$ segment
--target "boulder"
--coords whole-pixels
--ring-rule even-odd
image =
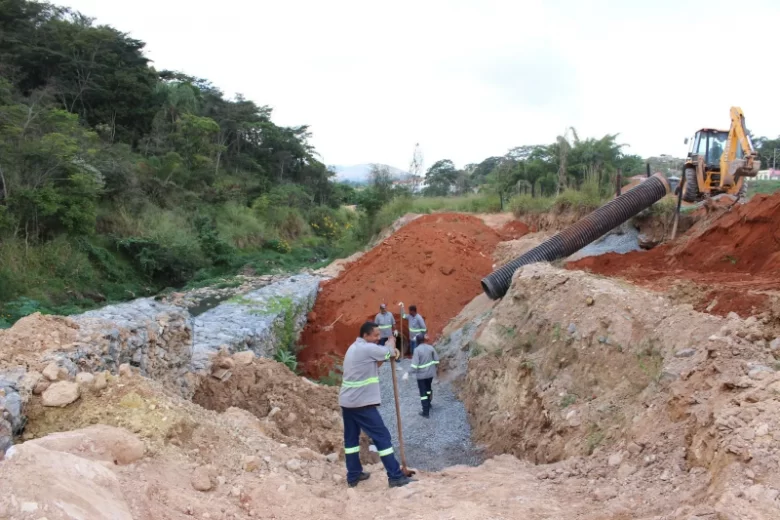
[[[49,407],[64,407],[76,401],[80,396],[79,386],[76,382],[60,381],[50,385],[42,394],[42,405]]]

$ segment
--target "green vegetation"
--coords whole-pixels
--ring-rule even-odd
[[[361,215],[340,208],[355,201],[355,189],[332,182],[332,174],[316,157],[307,127],[279,127],[271,121],[272,110],[239,96],[231,100],[206,80],[171,71],[156,71],[143,54],[144,43],[65,8],[26,0],[8,0],[0,3],[0,268],[0,327],[32,312],[74,313],[104,303],[153,294],[165,288],[223,283],[239,270],[251,269],[259,273],[296,270],[304,266],[318,266],[338,255],[348,254],[366,242],[350,234]]]
[[[564,409],[572,405],[576,402],[577,398],[577,396],[569,393],[564,396],[561,400],[560,405],[561,408]]]
[[[586,455],[592,455],[596,448],[598,448],[604,441],[606,437],[604,432],[600,428],[598,424],[592,423],[589,426],[589,432],[586,438]]]
[[[751,180],[748,184],[748,188],[747,192],[749,197],[758,194],[771,194],[780,191],[780,181],[768,180]]]

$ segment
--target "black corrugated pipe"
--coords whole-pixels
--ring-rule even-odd
[[[508,290],[513,275],[518,268],[531,263],[551,261],[571,255],[666,196],[671,191],[668,182],[662,174],[656,173],[642,183],[597,209],[561,232],[485,277],[481,282],[484,292],[493,300],[503,297]]]

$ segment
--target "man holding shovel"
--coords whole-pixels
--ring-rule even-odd
[[[380,330],[376,323],[366,322],[360,327],[360,335],[347,351],[344,359],[342,385],[339,398],[344,424],[345,454],[347,470],[347,482],[350,487],[354,487],[371,476],[363,471],[359,456],[359,442],[360,430],[364,431],[375,444],[388,476],[389,487],[401,487],[415,481],[405,475],[394,455],[391,436],[381,417],[377,408],[381,403],[378,369],[384,361],[400,358],[400,354],[395,347],[395,337],[388,337],[384,346],[378,344],[380,337]]]

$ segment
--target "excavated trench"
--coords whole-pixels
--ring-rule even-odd
[[[477,465],[487,456],[508,453],[544,466],[533,471],[527,490],[556,487],[576,492],[578,505],[604,514],[586,518],[774,518],[780,507],[780,453],[773,435],[780,426],[780,376],[775,372],[776,343],[768,316],[751,320],[704,314],[639,287],[577,271],[532,264],[518,273],[508,295],[498,303],[482,301],[480,296],[463,304],[450,276],[462,270],[478,281],[485,273],[475,268],[484,252],[449,229],[443,236],[428,235],[428,242],[447,249],[445,259],[463,249],[474,264],[436,270],[437,264],[416,263],[445,290],[401,296],[406,304],[417,303],[422,315],[456,301],[446,320],[432,311],[429,326],[442,339],[437,343],[444,373],[434,386],[434,409],[430,419],[419,418],[420,401],[413,380],[399,382],[407,459],[411,467],[433,471],[456,465]],[[226,349],[206,365],[201,377],[178,380],[198,358],[180,347],[193,331],[167,308],[152,305],[142,327],[93,328],[85,335],[89,321],[80,320],[81,331],[74,336],[59,323],[45,322],[60,337],[63,349],[42,356],[66,369],[100,371],[108,363],[127,362],[203,408],[231,414],[231,408],[245,409],[259,420],[252,426],[282,444],[307,447],[324,455],[341,454],[342,438],[336,387],[318,385],[269,360],[255,358],[243,349],[272,352],[288,320],[284,311],[295,308],[296,324],[302,328],[306,313],[301,306],[289,306],[280,291],[222,305],[243,305],[246,309],[217,308],[198,317],[196,340],[204,354]],[[181,442],[198,429],[189,421],[167,425],[175,409],[157,410],[154,392],[126,378],[111,382],[106,397],[118,401],[114,408],[101,408],[91,392],[66,408],[42,409],[36,396],[28,434],[36,436],[100,421],[143,433],[171,427],[166,442]],[[389,363],[381,372],[383,404],[379,410],[396,438]],[[345,272],[373,303],[355,314],[358,321],[370,316],[379,297],[352,267]],[[494,483],[482,490],[490,501],[521,500],[500,487],[500,475],[491,475]],[[9,345],[28,361],[37,344],[20,334]],[[254,337],[242,329],[251,318],[269,323]],[[308,328],[333,321],[328,305],[323,315],[309,316]],[[512,473],[501,460],[485,463],[484,470]],[[739,244],[767,246],[746,229]],[[237,317],[216,333],[208,328],[223,320],[223,312]],[[340,296],[345,307],[363,295],[347,292]],[[105,347],[87,352],[88,341],[105,341]],[[364,438],[361,453],[365,461],[373,460]],[[396,244],[391,250],[419,252],[412,241],[407,249]],[[178,351],[187,363],[161,355]],[[64,346],[79,343],[78,357]],[[482,229],[487,244],[499,239]],[[338,353],[338,348],[319,349],[317,354]],[[409,360],[403,360],[398,375],[409,369]],[[422,248],[421,260],[436,256]],[[281,311],[270,317],[262,309]],[[741,248],[741,259],[752,258]],[[380,265],[384,258],[368,257]],[[602,256],[584,259],[597,262]]]

